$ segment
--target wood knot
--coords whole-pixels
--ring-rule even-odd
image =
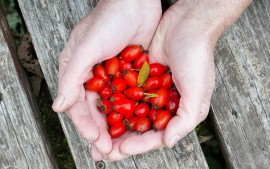
[[[236,117],[237,119],[238,117],[238,113],[234,110],[232,110],[232,115]]]

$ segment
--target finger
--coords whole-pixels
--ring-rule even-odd
[[[136,133],[134,133],[127,138],[123,141],[120,147],[120,151],[124,154],[129,155],[135,155],[144,153],[155,149],[160,148],[164,146],[162,139],[164,132],[165,131],[160,131],[156,132],[153,130],[152,130],[140,135],[139,135]]]
[[[132,133],[129,131],[128,130],[125,134],[118,138],[114,138],[113,141],[113,145],[112,149],[110,153],[104,156],[104,158],[110,161],[118,161],[123,159],[129,157],[129,155],[125,154],[120,151],[120,146],[123,141],[124,140],[129,137],[129,135]]]
[[[90,111],[91,117],[93,117],[95,119],[95,123],[97,127],[98,125],[99,135],[98,139],[93,142],[94,146],[95,145],[99,152],[103,153],[101,154],[106,154],[110,152],[112,148],[112,141],[110,136],[108,132],[108,127],[106,119],[106,115],[103,114],[99,112],[96,106],[97,102],[98,95],[96,93],[92,92],[86,91],[86,101]]]
[[[204,87],[200,87],[200,85],[196,85],[196,83],[199,84],[203,82],[194,81],[196,82],[192,83],[190,83],[188,87],[184,84],[185,82],[181,84],[181,95],[180,104],[175,117],[173,117],[166,127],[164,137],[164,144],[168,147],[173,147],[176,143],[176,142],[184,137],[194,129],[199,122],[198,119],[200,118],[200,114],[204,96],[206,92],[205,91]],[[176,85],[178,85],[177,82]]]
[[[106,128],[102,127],[99,127],[99,135],[98,139],[94,142],[93,143],[102,154],[106,154],[110,152],[112,149],[112,142],[109,134]]]
[[[77,130],[83,138],[84,137],[87,141],[92,142],[98,139],[99,135],[99,130],[94,121],[91,117],[90,114],[87,104],[84,102],[78,102],[72,106],[67,112],[68,115],[71,119]]]
[[[203,101],[200,112],[201,112],[198,121],[199,122],[203,121],[207,116],[209,112],[211,101],[211,99],[215,85],[215,68],[214,61],[210,62],[210,68],[208,74],[208,80],[207,78],[208,84],[207,83],[208,89],[204,98]]]
[[[62,112],[66,110],[74,104],[78,99],[80,95],[81,89],[86,80],[90,78],[91,74],[90,72],[92,67],[93,67],[96,62],[95,61],[92,57],[86,57],[92,54],[91,53],[92,52],[85,50],[73,50],[72,56],[68,61],[64,61],[62,62],[67,62],[69,63],[65,66],[61,67],[61,71],[60,73],[58,87],[58,93],[56,99],[55,99],[52,107],[54,111],[58,112]],[[93,53],[92,56],[97,57],[97,56],[93,55]]]
[[[103,156],[102,155],[95,146],[93,143],[91,146],[91,155],[93,160],[95,161],[99,161],[103,160]]]

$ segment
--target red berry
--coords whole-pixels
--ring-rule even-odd
[[[108,99],[112,94],[112,90],[110,86],[107,85],[103,87],[99,92],[100,97],[104,99]]]
[[[131,117],[131,118],[127,120],[127,128],[130,130],[135,131],[134,127],[136,123],[139,119],[139,117],[135,116],[133,117]]]
[[[136,59],[143,51],[143,47],[140,45],[141,46],[137,45],[130,45],[132,46],[127,46],[121,53],[121,58],[126,61],[132,61]]]
[[[171,88],[173,85],[172,76],[168,73],[166,73],[161,76],[160,77],[161,84],[160,87],[169,88]]]
[[[136,71],[132,70],[125,70],[123,73],[123,75],[124,79],[128,86],[132,87],[136,87],[137,85],[138,73]]]
[[[132,68],[132,63],[130,62],[126,62],[128,61],[121,60],[120,63],[120,67],[121,71],[123,71],[128,70]]]
[[[119,58],[115,57],[112,58],[105,61],[105,66],[106,70],[109,75],[115,75],[119,70],[120,66],[120,62]]]
[[[106,84],[103,78],[99,77],[94,77],[92,78],[85,83],[85,87],[86,89],[91,91],[95,91],[97,92],[103,88]]]
[[[114,79],[118,79],[118,78],[122,79],[122,72],[120,70],[114,74],[113,79],[114,81]]]
[[[119,113],[114,111],[110,113],[107,118],[107,121],[109,125],[114,125],[114,124],[122,122],[123,118],[124,120],[124,115],[121,113]]]
[[[114,94],[115,93],[119,93],[123,92],[126,88],[126,82],[124,80],[117,78],[118,79],[114,79],[111,84],[111,88]]]
[[[168,99],[169,93],[168,95],[168,90],[165,88],[161,88],[159,89],[155,92],[158,96],[159,97],[155,97],[151,98],[151,102],[154,108],[161,108],[166,105],[166,103]]]
[[[156,89],[160,87],[161,85],[161,81],[159,77],[149,77],[146,81],[144,85],[144,90],[146,91]]]
[[[174,92],[170,92],[167,103],[166,104],[166,110],[167,110],[173,114],[175,114],[179,106],[180,98],[179,94],[178,93],[173,91]]]
[[[143,66],[145,60],[148,64],[149,62],[148,51],[145,51],[135,59],[134,64],[133,64],[135,69],[141,69],[142,65]]]
[[[111,80],[110,79],[106,70],[105,67],[100,64],[98,64],[94,67],[93,72],[93,73],[95,77],[100,77],[104,79],[105,83],[107,83]]]
[[[160,76],[164,73],[166,72],[167,68],[167,67],[161,64],[157,63],[153,63],[151,64],[150,65],[150,71],[149,76]]]
[[[148,116],[151,121],[155,121],[155,120],[157,116],[160,111],[160,109],[151,109]]]
[[[133,115],[134,117],[135,106],[136,102],[132,100],[126,99],[122,100],[118,100],[113,102],[113,110],[117,112],[123,113],[126,119],[128,119],[132,117]]]
[[[142,88],[136,87],[131,87],[133,88],[129,88],[125,90],[124,94],[128,97],[133,100],[137,100],[135,101],[141,100],[144,96],[144,92]]]
[[[125,125],[124,124],[120,122],[120,123],[115,124],[112,126],[111,127],[109,131],[109,133],[111,137],[111,138],[115,138],[119,137],[125,133],[126,129]]]
[[[113,102],[119,100],[127,99],[126,98],[126,96],[122,93],[115,93],[111,96],[110,101]]]
[[[165,129],[167,125],[171,119],[172,117],[170,112],[165,110],[161,110],[158,114],[153,124],[154,131],[155,129],[156,131],[159,130]]]
[[[134,128],[135,130],[135,132],[136,130],[138,134],[141,134],[145,132],[150,130],[151,124],[150,120],[148,118],[144,117],[140,117],[135,124]]]
[[[145,103],[141,103],[137,105],[135,109],[135,115],[137,115],[139,117],[146,117],[149,113],[149,109],[150,111],[149,105]]]
[[[105,114],[109,114],[111,111],[112,104],[109,100],[105,99],[104,100],[98,99],[97,101],[97,105],[100,112]]]

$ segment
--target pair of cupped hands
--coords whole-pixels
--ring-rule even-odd
[[[213,25],[209,25],[205,16],[200,13],[200,4],[195,5],[190,1],[180,0],[172,6],[162,15],[161,3],[160,0],[100,0],[95,9],[86,17],[78,23],[72,32],[68,42],[60,55],[59,62],[59,75],[58,94],[53,105],[53,109],[57,112],[66,112],[71,119],[79,133],[87,140],[92,143],[91,150],[93,160],[100,160],[105,159],[113,161],[120,160],[129,156],[144,153],[148,151],[163,147],[172,147],[181,139],[193,130],[201,121],[205,119],[209,111],[211,96],[213,91],[215,80],[213,51],[216,42]],[[149,50],[150,63],[157,62],[169,66],[172,72],[173,80],[181,96],[181,100],[177,114],[169,123],[165,130],[156,132],[152,130],[140,135],[134,132],[127,132],[119,138],[111,139],[108,131],[108,127],[105,116],[99,112],[96,106],[96,101],[99,95],[93,92],[85,91],[83,84],[92,77],[92,69],[95,64],[110,58],[116,55],[127,46],[133,44],[141,44],[144,48]]]

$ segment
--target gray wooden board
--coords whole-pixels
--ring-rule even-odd
[[[31,90],[28,82],[16,56],[16,48],[5,19],[0,8],[0,83],[0,169],[9,168],[20,168],[24,169],[29,168],[58,168],[53,157],[48,141],[43,134],[40,121],[38,117],[38,113],[37,108],[34,102],[34,99],[31,95]]]
[[[72,1],[65,0],[61,1],[56,1],[50,0],[46,1],[42,0],[20,0],[19,3],[21,10],[27,26],[32,36],[35,49],[52,96],[55,97],[57,92],[58,57],[60,52],[67,40],[72,29],[77,22],[91,11],[97,2],[95,1],[82,0]],[[207,164],[204,157],[196,136],[193,131],[191,134],[180,142],[172,149],[163,149],[154,151],[149,153],[128,158],[119,162],[108,162],[102,163],[108,168],[159,168],[169,167],[172,168],[208,168]],[[94,168],[95,164],[91,158],[89,152],[89,144],[83,139],[79,135],[76,131],[72,123],[64,113],[60,113],[59,117],[73,155],[77,168]]]
[[[217,134],[222,144],[224,155],[230,168],[244,169],[251,168],[270,169],[270,76],[270,11],[269,13],[270,5],[268,0],[257,0],[252,4],[240,18],[226,33],[219,41],[215,52],[216,74],[217,72],[216,87],[212,99],[212,105],[213,113],[211,114],[216,127]]]

